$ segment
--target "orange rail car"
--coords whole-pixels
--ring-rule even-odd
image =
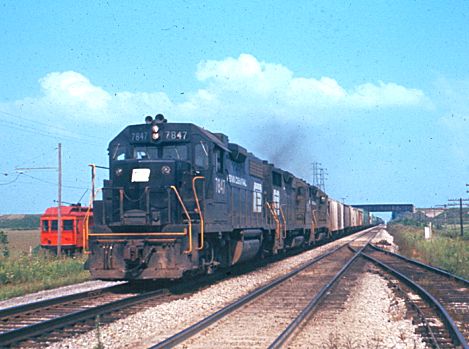
[[[62,250],[72,253],[76,251],[81,251],[85,248],[87,248],[89,227],[93,224],[93,215],[90,208],[79,205],[73,205],[69,206],[61,206],[61,217],[62,225],[61,246]],[[58,236],[58,207],[49,207],[41,217],[40,222],[40,239],[41,247],[55,252],[57,248]]]

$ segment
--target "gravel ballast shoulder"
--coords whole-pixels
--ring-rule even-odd
[[[317,347],[318,342],[324,348],[364,348],[403,349],[407,348],[424,349],[425,345],[419,336],[415,334],[415,327],[410,319],[406,319],[406,306],[404,300],[396,296],[388,286],[388,281],[375,273],[365,272],[359,280],[345,303],[344,309],[338,312],[334,309],[323,307],[308,321],[315,325],[300,333],[295,342],[297,344],[288,348],[308,348]]]
[[[94,290],[116,285],[123,283],[124,282],[108,282],[96,280],[80,283],[71,285],[38,292],[30,294],[23,296],[17,297],[2,301],[0,301],[0,309],[11,307],[43,300],[72,294]]]

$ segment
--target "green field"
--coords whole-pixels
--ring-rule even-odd
[[[11,257],[18,256],[22,254],[28,254],[38,246],[40,245],[40,236],[39,229],[33,230],[13,230],[5,229],[3,230],[7,235],[8,241],[8,245],[10,252]]]

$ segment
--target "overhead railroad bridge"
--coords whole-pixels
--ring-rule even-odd
[[[359,205],[352,205],[355,207],[360,208],[366,210],[370,212],[392,212],[392,219],[393,219],[398,215],[406,212],[415,213],[415,206],[412,204],[367,204],[363,205],[357,204]]]

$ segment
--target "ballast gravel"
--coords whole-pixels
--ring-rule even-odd
[[[20,305],[57,297],[62,296],[99,289],[124,283],[126,282],[109,282],[94,280],[71,285],[33,293],[23,296],[12,298],[4,301],[0,301],[0,309],[2,309]]]
[[[372,240],[371,242],[379,247],[394,253],[398,253],[398,247],[394,242],[394,237],[387,232],[383,227]]]
[[[292,270],[296,267],[346,241],[350,241],[354,236],[349,236],[331,243],[269,265],[253,272],[219,282],[193,294],[186,298],[158,305],[110,324],[100,326],[100,339],[105,348],[147,348],[173,335],[236,300],[247,293]],[[89,348],[98,344],[96,330],[84,334],[69,338],[61,342],[51,344],[49,348]]]
[[[407,348],[420,349],[426,348],[425,344],[415,332],[415,328],[411,319],[406,319],[406,306],[404,300],[396,296],[388,286],[388,281],[375,273],[365,272],[348,298],[342,311],[325,307],[313,315],[304,329],[295,340],[295,344],[287,346],[292,349],[313,348],[360,348],[403,349]],[[315,326],[307,326],[312,323]]]

